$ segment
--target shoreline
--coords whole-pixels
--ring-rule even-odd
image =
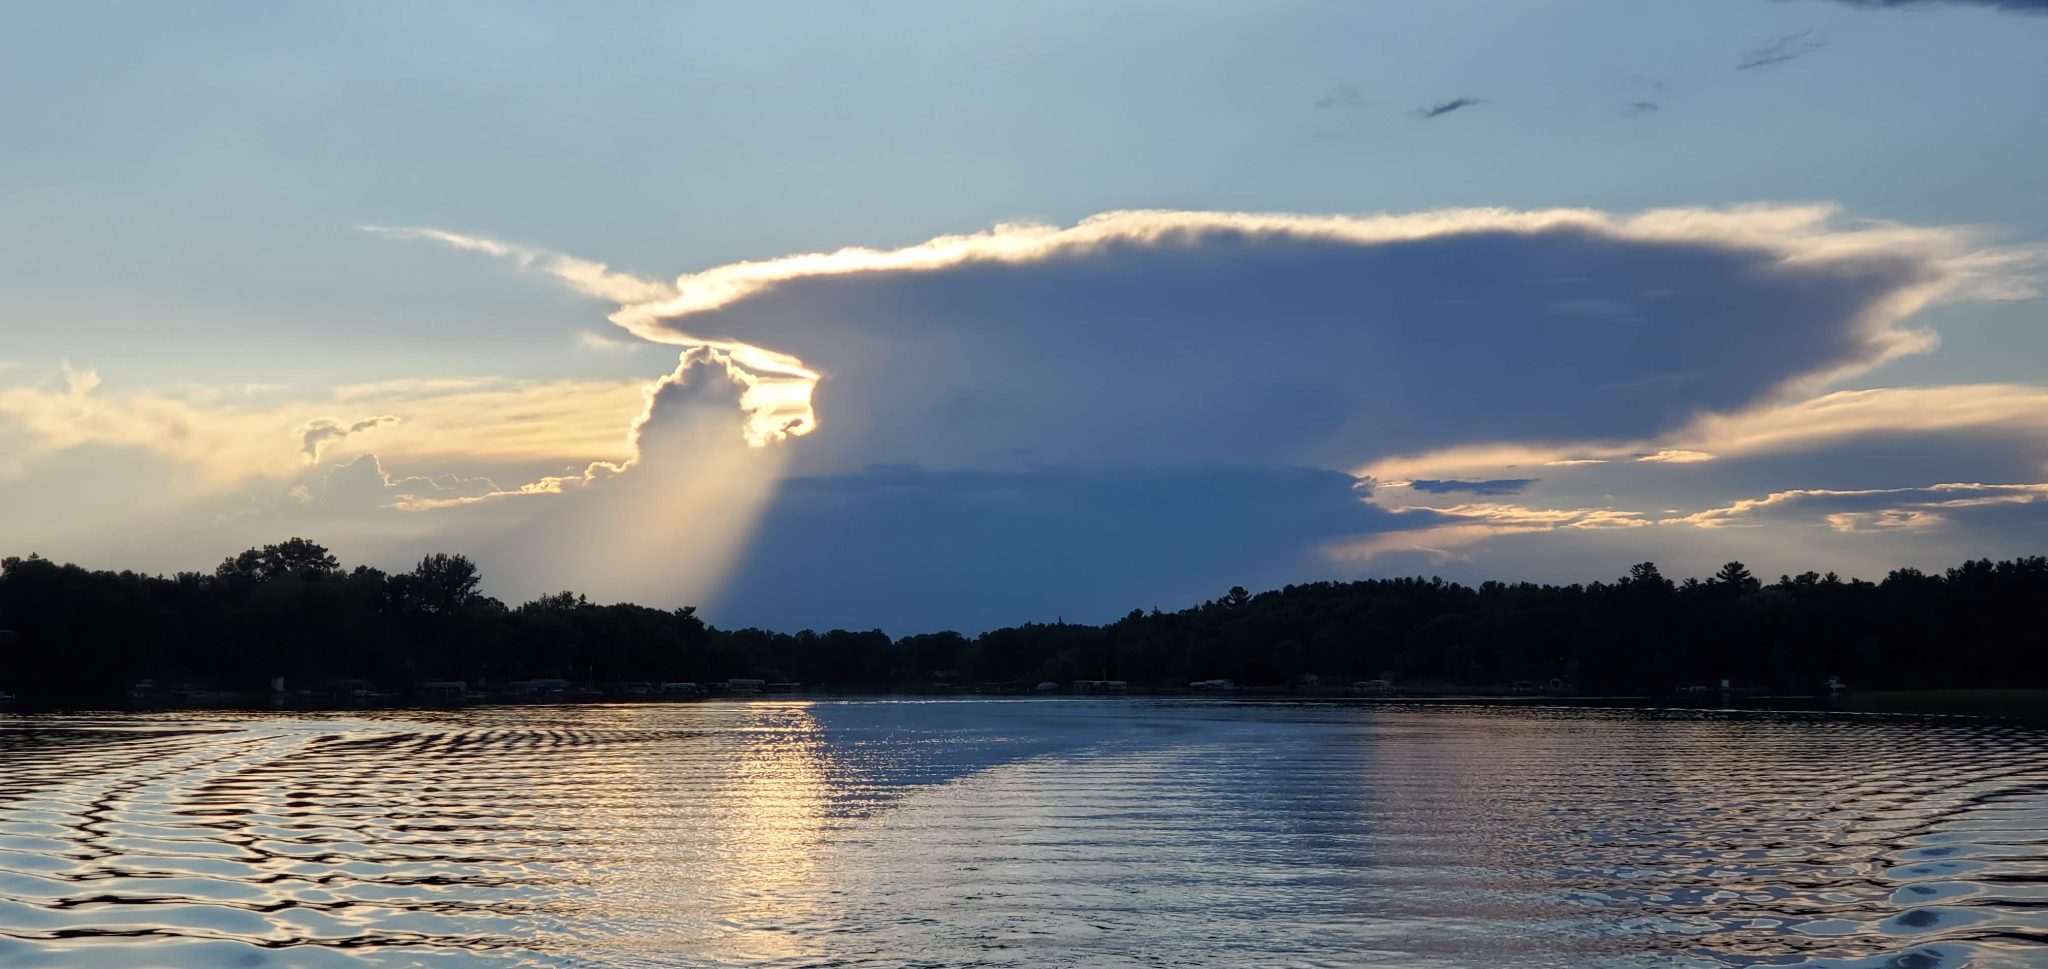
[[[2048,725],[2048,689],[1965,688],[1844,693],[1839,696],[1739,696],[1718,702],[1704,698],[1633,696],[1562,696],[1477,692],[1409,693],[1366,695],[1338,692],[1141,690],[1118,693],[990,693],[839,690],[711,695],[684,699],[611,696],[565,697],[525,700],[501,697],[461,703],[416,702],[394,697],[387,702],[327,703],[263,703],[250,696],[180,704],[91,705],[27,710],[0,708],[1,718],[121,714],[224,713],[332,714],[383,712],[391,713],[590,706],[659,706],[775,702],[887,701],[929,703],[966,702],[1044,702],[1195,701],[1215,703],[1285,703],[1399,707],[1478,706],[1780,714],[1958,717]]]

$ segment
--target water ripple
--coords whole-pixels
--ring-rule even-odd
[[[2048,749],[2035,729],[1970,721],[1503,708],[1038,701],[781,703],[503,709],[391,717],[92,717],[0,719],[0,966],[204,966],[1790,966],[1922,969],[2048,965]]]

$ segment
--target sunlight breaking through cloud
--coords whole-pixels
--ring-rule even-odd
[[[745,433],[750,444],[757,447],[815,431],[818,419],[811,407],[811,393],[821,376],[792,355],[738,340],[702,337],[675,329],[640,325],[645,307],[669,304],[685,292],[681,285],[672,286],[612,270],[606,264],[487,238],[428,228],[363,227],[367,231],[396,238],[426,240],[511,261],[518,266],[552,276],[580,294],[619,303],[622,308],[610,318],[633,335],[651,342],[713,351],[732,368],[747,389],[740,406],[751,416]],[[678,372],[690,364],[687,351]],[[661,384],[649,385],[650,393]]]

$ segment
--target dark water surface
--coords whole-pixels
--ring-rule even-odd
[[[502,709],[325,718],[280,715],[0,718],[0,967],[447,966],[1898,966],[2048,966],[2048,734],[1982,722],[1594,710],[1036,701],[820,702]]]

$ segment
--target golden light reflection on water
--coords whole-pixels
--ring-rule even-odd
[[[641,952],[722,952],[721,963],[754,965],[804,957],[813,949],[793,927],[818,921],[816,886],[831,874],[821,867],[831,815],[830,751],[823,728],[804,701],[677,707],[622,707],[606,710],[606,725],[623,731],[657,733],[668,738],[655,749],[611,761],[612,772],[587,775],[588,793],[563,809],[562,825],[589,833],[588,856],[560,873],[578,889],[562,898],[551,920],[567,928],[562,941],[620,960]]]

